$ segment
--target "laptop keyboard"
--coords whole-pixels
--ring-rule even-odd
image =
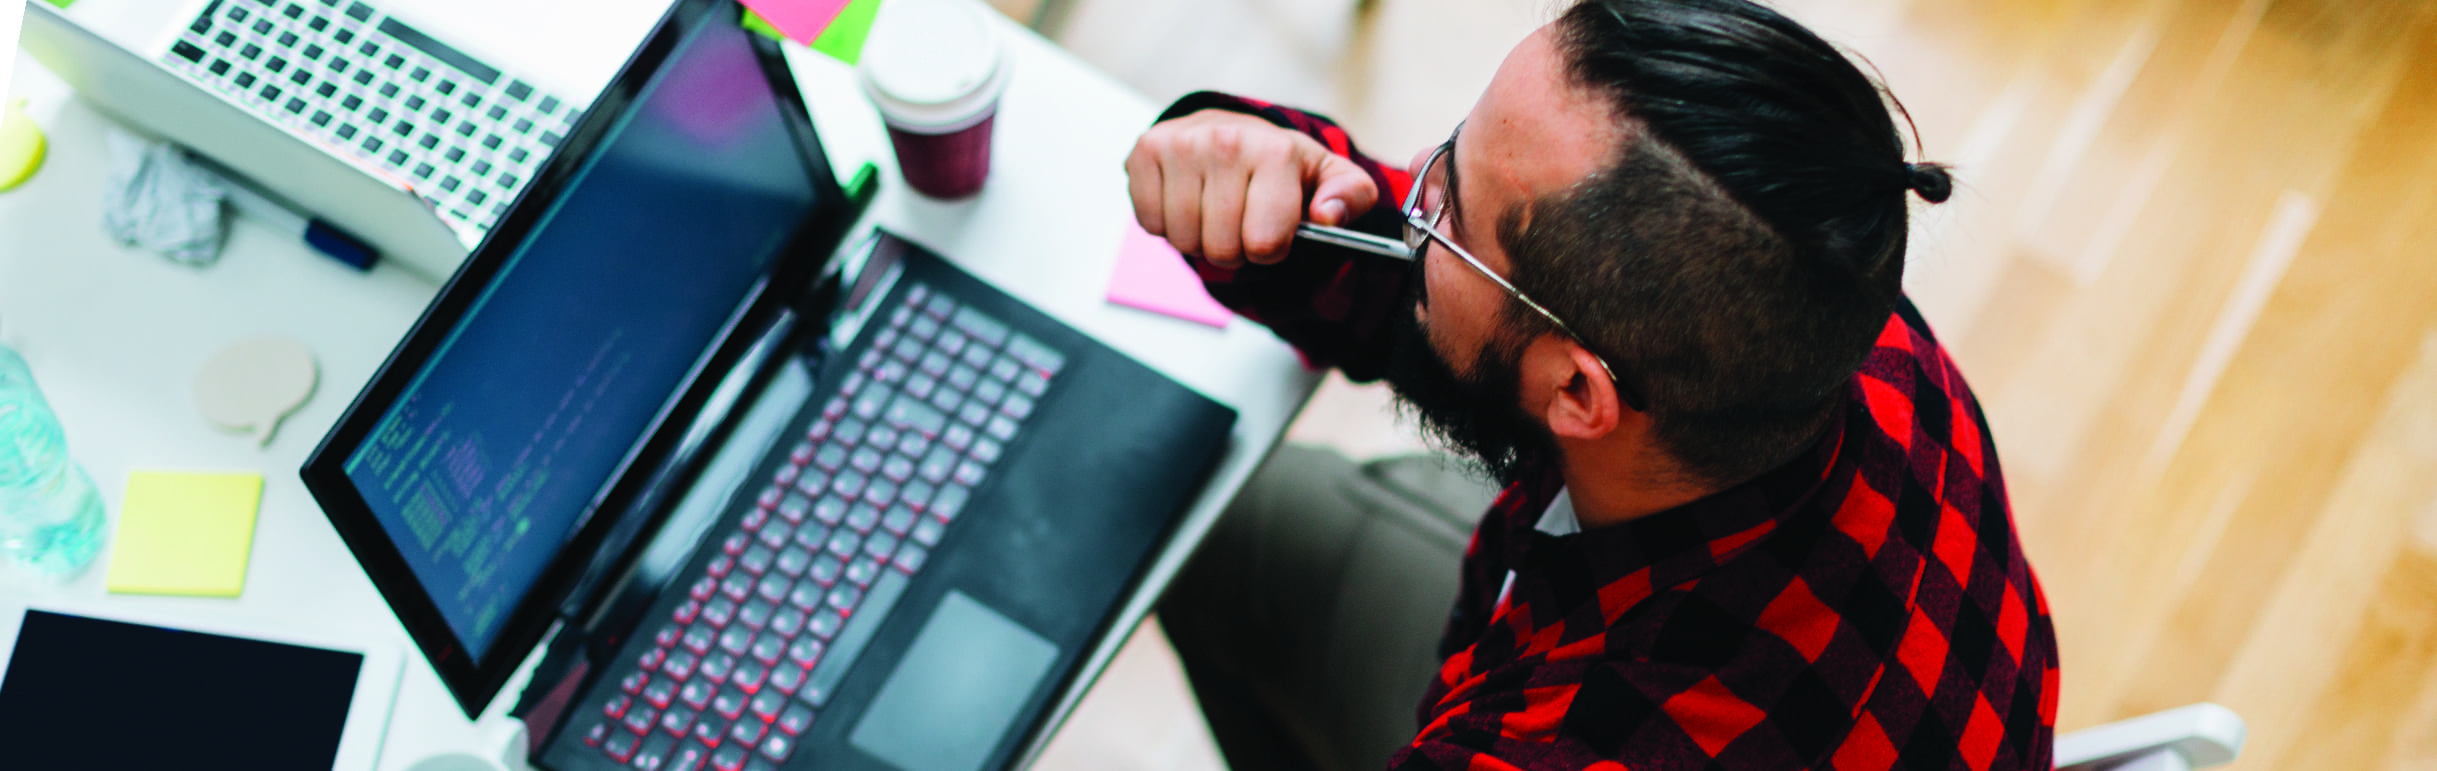
[[[1016,436],[1065,362],[1064,354],[919,283],[889,315],[834,396],[778,463],[775,474],[732,528],[709,541],[718,552],[686,588],[687,595],[668,617],[638,626],[640,654],[605,674],[618,686],[575,723],[585,743],[615,762],[648,771],[775,769],[796,753],[796,746],[892,609]]]
[[[462,235],[487,233],[580,115],[580,108],[453,48],[358,0],[214,0],[179,36],[161,62],[246,107],[263,119],[326,145],[375,174],[405,183]]]

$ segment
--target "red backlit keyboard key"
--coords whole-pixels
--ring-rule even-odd
[[[766,572],[775,558],[775,551],[768,546],[756,543],[745,551],[739,558],[739,565],[748,571],[757,576]],[[742,601],[743,597],[739,596],[732,598]]]
[[[782,693],[793,694],[802,684],[808,671],[804,665],[790,662],[775,665],[763,694]]]
[[[680,700],[690,707],[697,710],[706,708],[718,689],[716,685],[704,680],[696,680],[686,683],[679,695]]]
[[[683,707],[673,707],[663,713],[657,725],[671,736],[678,737],[685,736],[692,725],[698,713],[691,709]]]
[[[628,762],[635,755],[638,745],[638,740],[636,734],[621,731],[612,733],[601,743],[601,748],[606,755],[618,763]]]
[[[784,733],[778,733],[770,736],[762,743],[760,748],[763,755],[774,761],[784,762],[792,752],[796,745],[794,738]]]
[[[692,729],[692,735],[695,741],[711,747],[717,747],[726,739],[725,735],[729,727],[729,721],[714,715],[705,715],[698,719]]]
[[[729,680],[730,684],[749,693],[759,689],[768,675],[768,667],[764,664],[748,659],[738,663]]]
[[[771,665],[777,663],[783,654],[787,641],[775,628],[761,634],[751,643],[750,654],[753,659],[764,665]]]
[[[867,586],[878,577],[880,566],[876,560],[866,557],[857,559],[845,570],[845,577],[848,582],[857,586]]]
[[[718,635],[717,645],[723,650],[731,653],[740,654],[744,653],[750,646],[753,634],[753,630],[742,625],[736,625],[726,629]]]
[[[702,615],[704,620],[716,626],[725,626],[732,620],[737,608],[734,602],[725,597],[719,597],[711,600],[703,606]]]
[[[644,737],[641,746],[635,753],[632,765],[640,771],[669,771],[667,764],[669,755],[674,745],[674,740],[664,735],[653,734]]]
[[[716,641],[717,630],[706,623],[700,623],[690,626],[679,642],[685,649],[697,654],[706,653]]]
[[[758,574],[757,570],[752,576],[744,573],[733,573],[722,580],[718,587],[719,592],[734,601],[742,601],[749,595]]]
[[[775,720],[788,704],[785,695],[775,690],[766,690],[755,695],[750,702],[750,710],[763,721]]]
[[[690,678],[699,664],[699,659],[695,654],[685,651],[678,651],[671,654],[662,667],[662,671],[670,677],[680,681]]]
[[[781,522],[775,525],[770,525],[756,531],[757,539],[762,545],[772,549],[777,549],[783,547],[795,529],[788,523]]]
[[[810,727],[814,719],[814,712],[809,708],[801,704],[792,704],[785,709],[773,724],[783,733],[789,735],[799,735]]]
[[[647,706],[630,710],[623,716],[623,725],[631,732],[637,734],[648,733],[659,717],[659,710]]]
[[[740,689],[733,687],[721,689],[718,696],[713,699],[711,709],[719,715],[730,719],[734,719],[742,714],[747,702],[748,698]]]
[[[724,652],[714,652],[704,658],[702,665],[699,671],[702,676],[716,682],[726,680],[733,669],[737,661],[735,657]]]
[[[769,730],[768,724],[763,720],[749,720],[738,720],[731,726],[728,736],[729,740],[735,743],[749,746],[759,742]]]
[[[787,649],[787,654],[790,659],[804,666],[809,667],[817,664],[821,655],[824,651],[824,643],[819,639],[809,636],[796,639]]]
[[[655,681],[646,687],[641,695],[645,702],[656,708],[666,708],[679,688],[675,682],[666,678],[662,678]]]
[[[700,771],[705,765],[712,752],[710,748],[696,742],[688,742],[672,751],[669,762],[661,771]]]

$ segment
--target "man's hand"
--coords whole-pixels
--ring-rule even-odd
[[[1182,253],[1198,255],[1221,267],[1236,267],[1245,259],[1266,265],[1279,261],[1290,246],[1295,228],[1307,217],[1318,224],[1337,225],[1376,204],[1380,193],[1370,176],[1354,163],[1332,153],[1313,138],[1249,115],[1211,108],[1154,125],[1138,141],[1126,163],[1134,212],[1146,232],[1164,237]]]

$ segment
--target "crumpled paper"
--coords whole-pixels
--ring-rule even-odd
[[[176,146],[137,137],[114,130],[106,135],[113,163],[103,202],[102,220],[105,231],[118,243],[157,252],[178,263],[207,267],[218,260],[224,235],[223,204],[227,196],[225,184],[217,174],[190,161],[183,150]]]

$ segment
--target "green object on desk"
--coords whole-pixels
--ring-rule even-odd
[[[136,471],[129,474],[112,548],[106,583],[111,593],[237,597],[242,591],[263,485],[263,476],[253,473],[197,473]]]
[[[857,64],[881,4],[881,0],[851,0],[810,44],[811,48],[850,65]],[[777,40],[789,39],[778,28],[751,10],[745,10],[742,21],[743,28]]]
[[[66,9],[73,4],[74,0],[47,0],[52,6],[62,9]]]
[[[862,204],[868,204],[877,193],[878,167],[873,162],[864,162],[844,186],[844,190],[850,199]]]
[[[850,65],[857,63],[881,4],[881,0],[852,0],[813,42],[811,47]]]
[[[24,112],[25,99],[16,99],[0,109],[0,192],[12,189],[29,179],[40,166],[46,154],[46,143],[43,133]]]
[[[774,40],[786,40],[785,35],[767,21],[748,8],[743,14],[741,24],[744,29],[763,35]]]

